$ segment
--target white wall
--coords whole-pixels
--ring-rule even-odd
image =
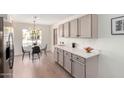
[[[15,55],[21,55],[22,53],[21,47],[22,45],[22,29],[29,29],[27,28],[32,27],[32,24],[24,23],[14,22],[14,43],[15,51]],[[41,27],[42,33],[42,43],[44,44],[48,44],[48,50],[50,50],[51,46],[51,35],[50,26],[48,25],[37,25],[40,29]]]
[[[123,52],[124,44],[124,35],[111,35],[111,18],[121,16],[123,15],[117,15],[111,14],[113,15],[105,14],[100,14],[102,15],[98,15],[98,37],[100,38],[96,39],[87,39],[79,38],[81,39],[71,38],[59,38],[59,41],[64,41],[67,46],[71,46],[72,41],[73,42],[77,43],[78,47],[77,45],[78,48],[82,48],[86,46],[90,46],[96,49],[102,50],[101,51],[101,53],[99,57],[99,77],[124,77],[124,50]],[[54,29],[54,26],[53,27]]]

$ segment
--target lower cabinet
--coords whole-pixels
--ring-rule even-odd
[[[62,66],[63,66],[64,56],[63,55],[64,51],[62,49],[58,49],[58,63]]]
[[[64,69],[70,73],[71,73],[71,53],[70,53],[66,51],[64,51]]]
[[[72,55],[72,76],[76,77],[77,78],[85,78],[86,76],[86,71],[85,60],[81,57],[74,55]]]
[[[57,62],[58,62],[58,52],[56,47],[54,50],[54,61]]]
[[[98,56],[90,57],[92,58],[85,59],[82,57],[66,51],[62,49],[56,48],[54,50],[54,57],[56,62],[74,77],[79,78],[94,78],[99,76],[97,76],[98,70]]]

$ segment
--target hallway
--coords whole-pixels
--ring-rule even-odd
[[[16,56],[15,59],[13,71],[13,77],[16,78],[68,78],[72,77],[59,66],[55,63],[53,59],[53,55],[52,53],[48,53],[48,56],[45,56],[44,54],[40,57],[40,61],[39,59],[37,59],[32,62],[31,57],[30,60],[27,54],[22,62],[22,56]]]

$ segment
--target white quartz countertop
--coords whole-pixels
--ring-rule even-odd
[[[97,56],[101,53],[100,52],[99,50],[94,50],[90,52],[92,53],[88,53],[83,49],[73,48],[65,46],[55,45],[56,48],[59,48],[63,50],[67,51],[71,53],[82,57],[86,59],[96,56]]]

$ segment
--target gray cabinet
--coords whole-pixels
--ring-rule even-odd
[[[57,62],[58,62],[58,53],[57,48],[54,48],[54,61]]]
[[[64,37],[64,34],[63,25],[62,23],[59,27],[59,37]]]
[[[64,51],[64,70],[65,68],[67,72],[68,71],[70,74],[71,72],[71,53],[70,53],[66,51]]]
[[[78,24],[79,30],[79,37],[88,38],[97,38],[97,33],[98,35],[97,31],[98,33],[98,26],[97,28],[98,22],[97,23],[98,19],[97,21],[97,15],[92,14],[94,15],[88,14],[90,15],[86,15],[78,19],[79,21],[78,20],[79,24],[78,22],[79,26]]]
[[[85,66],[86,63],[84,59],[83,58],[76,55],[72,55],[72,76],[76,77],[77,78],[85,78],[86,76],[86,64]]]
[[[76,37],[85,38],[97,38],[98,36],[98,16],[94,14],[87,14],[89,15],[85,15],[81,17],[70,21],[64,24],[61,24],[59,27],[59,36],[62,37],[71,37],[78,38]]]
[[[76,19],[71,21],[70,22],[70,37],[77,37],[78,35],[78,20]]]
[[[70,35],[69,22],[68,22],[64,24],[64,37],[69,37]]]
[[[61,49],[58,49],[58,62],[62,67],[63,65],[64,57],[63,53],[65,52]]]
[[[98,77],[98,56],[94,56],[87,59],[86,59],[82,57],[72,53],[67,50],[66,51],[60,48],[55,48],[54,50],[54,54],[55,62],[56,62],[74,77],[79,78],[94,78]]]

